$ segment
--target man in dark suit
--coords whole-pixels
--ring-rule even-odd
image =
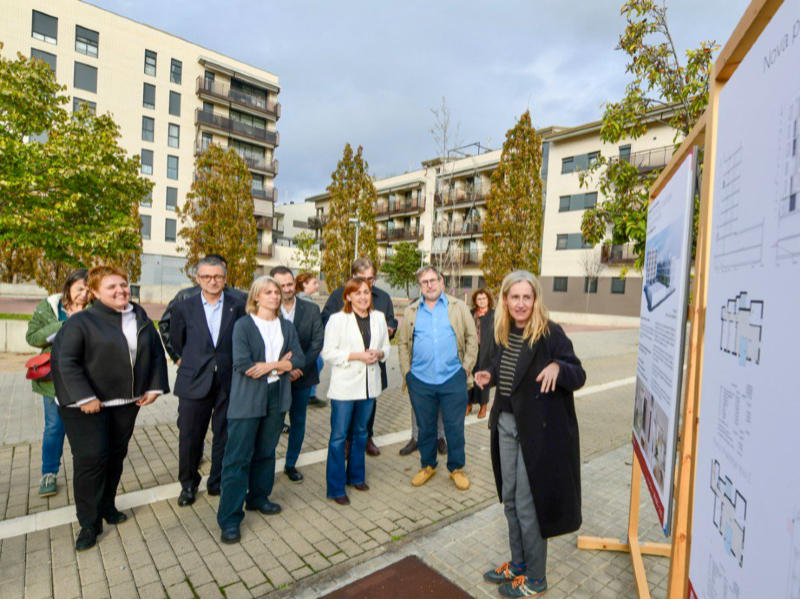
[[[232,340],[233,324],[245,314],[245,304],[225,290],[227,271],[225,264],[218,259],[206,257],[198,263],[196,279],[202,291],[174,305],[170,333],[170,343],[177,357],[178,372],[173,393],[179,397],[179,479],[182,489],[178,502],[179,506],[193,505],[201,477],[198,470],[202,455],[204,439],[211,421],[213,440],[211,469],[207,484],[209,495],[219,495],[222,464],[227,436],[227,410],[232,381]]]
[[[306,415],[312,387],[319,383],[319,373],[317,365],[317,358],[322,350],[324,339],[324,330],[319,308],[316,304],[297,298],[293,272],[286,267],[280,266],[272,269],[269,274],[281,285],[282,299],[281,311],[283,318],[293,323],[302,349],[305,356],[305,366],[300,369],[295,369],[290,373],[292,384],[292,404],[289,413],[290,427],[284,472],[293,483],[303,482],[303,477],[296,467],[296,463],[301,451],[305,432]]]
[[[353,262],[351,268],[351,275],[360,277],[366,280],[371,287],[374,310],[384,313],[390,339],[394,337],[399,322],[395,319],[392,299],[388,293],[374,286],[377,273],[374,263],[368,258],[362,257]],[[332,291],[322,311],[323,326],[326,326],[330,316],[342,310],[344,306],[343,294],[344,286]],[[368,437],[366,451],[370,456],[379,456],[381,452],[373,440],[377,401],[373,406],[373,410],[368,423]],[[381,381],[384,391],[388,386],[388,381],[385,363],[380,361]],[[352,428],[349,437],[352,437]]]

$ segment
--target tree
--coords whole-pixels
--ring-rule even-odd
[[[19,248],[9,242],[0,241],[0,282],[5,283],[15,283],[20,280],[27,280],[31,279],[36,269],[37,260],[40,254],[38,251],[25,248]]]
[[[216,144],[211,144],[198,157],[196,163],[197,175],[184,204],[175,209],[183,225],[178,235],[182,243],[179,252],[186,252],[187,262],[184,271],[193,280],[196,265],[206,254],[216,253],[225,257],[228,263],[228,284],[233,287],[249,288],[257,266],[256,256],[257,244],[256,222],[254,218],[254,204],[251,194],[252,179],[246,163],[233,148],[225,149]]]
[[[410,285],[417,283],[416,272],[420,268],[422,260],[422,254],[415,243],[409,242],[402,242],[395,245],[391,259],[387,259],[382,266],[382,271],[386,276],[387,281],[391,286],[399,288],[405,288],[407,298],[410,298]]]
[[[614,145],[624,138],[635,140],[644,136],[653,122],[668,123],[675,131],[675,141],[687,136],[707,106],[709,78],[713,55],[718,46],[712,41],[703,41],[698,48],[686,51],[684,63],[678,53],[667,23],[667,8],[653,0],[627,0],[620,9],[626,20],[626,27],[619,39],[617,49],[626,53],[629,61],[625,70],[633,76],[621,101],[606,104],[600,132],[601,141]],[[633,251],[637,258],[635,267],[641,271],[644,259],[649,190],[660,171],[654,171],[643,178],[636,166],[624,160],[611,160],[602,156],[589,169],[580,175],[581,183],[587,186],[596,179],[596,187],[606,200],[584,213],[581,230],[588,243],[597,244],[605,240],[610,231],[612,243],[619,244],[633,242]]]
[[[353,225],[348,222],[351,217],[359,220],[360,224],[358,234],[358,256],[370,258],[379,269],[379,261],[377,245],[377,230],[375,220],[375,205],[377,193],[372,180],[368,173],[368,163],[363,157],[363,149],[360,145],[355,153],[349,143],[344,148],[343,156],[332,175],[332,181],[327,190],[330,194],[330,217],[323,230],[323,236],[325,247],[322,257],[322,267],[329,290],[335,289],[344,284],[350,276],[350,266],[356,250],[355,245],[356,233]]]
[[[580,258],[580,263],[582,272],[585,278],[584,287],[584,292],[586,295],[586,307],[585,311],[588,315],[590,294],[593,286],[596,294],[597,288],[597,283],[600,275],[606,269],[606,265],[602,260],[600,247],[584,250]]]
[[[18,54],[14,61],[0,55],[0,230],[0,243],[17,251],[36,254],[39,268],[16,274],[32,278],[49,289],[57,289],[61,282],[48,279],[51,263],[61,263],[69,268],[90,266],[99,262],[126,263],[134,268],[128,273],[135,282],[139,276],[138,260],[142,247],[138,206],[149,194],[153,184],[139,176],[139,156],[129,157],[119,143],[120,131],[110,115],[96,115],[86,108],[70,114],[65,107],[70,102],[47,63]],[[30,269],[29,259],[21,268]]]
[[[298,265],[301,272],[309,272],[317,275],[319,271],[320,252],[316,244],[317,240],[315,239],[314,235],[307,231],[304,231],[293,237],[297,247],[293,255],[294,262]]]
[[[491,290],[498,292],[504,276],[515,269],[525,269],[535,274],[539,274],[541,254],[542,224],[541,138],[537,134],[531,122],[530,112],[526,111],[520,118],[516,125],[507,132],[499,165],[491,176],[492,184],[487,201],[487,215],[484,221],[484,239],[486,246],[481,264],[487,284]]]

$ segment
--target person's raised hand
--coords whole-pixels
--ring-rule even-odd
[[[555,390],[557,378],[560,372],[560,366],[555,362],[550,362],[540,373],[536,379],[541,385],[541,393],[548,393]]]

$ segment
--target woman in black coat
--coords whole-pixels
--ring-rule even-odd
[[[472,308],[471,313],[475,322],[479,343],[478,357],[472,372],[476,372],[490,368],[494,362],[496,347],[494,339],[494,303],[491,292],[481,287],[472,294]],[[481,419],[485,418],[491,390],[487,387],[483,389],[474,385],[468,392],[468,400],[466,415],[471,414],[474,404],[478,404],[480,408],[477,416]]]
[[[81,551],[93,547],[103,528],[103,520],[115,526],[128,518],[115,508],[115,497],[139,408],[155,401],[159,395],[169,392],[167,368],[164,350],[156,328],[141,306],[131,303],[127,274],[120,267],[98,266],[89,270],[87,284],[95,301],[90,308],[73,315],[60,329],[53,343],[51,362],[58,410],[69,440],[73,457],[73,492],[80,529],[75,549]]]
[[[495,334],[498,350],[493,367],[475,374],[476,383],[482,387],[498,386],[490,417],[492,462],[498,491],[508,522],[512,560],[483,575],[488,582],[500,584],[500,595],[509,598],[520,598],[544,592],[547,588],[546,575],[547,538],[575,531],[581,526],[580,454],[578,427],[572,393],[584,386],[586,374],[562,328],[548,319],[538,280],[528,271],[514,271],[503,280],[495,322]]]

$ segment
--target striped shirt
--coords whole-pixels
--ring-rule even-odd
[[[510,397],[520,354],[524,343],[522,335],[522,330],[513,327],[509,333],[508,346],[503,349],[500,362],[497,387],[498,395],[497,401],[501,412],[514,412],[510,401]]]

